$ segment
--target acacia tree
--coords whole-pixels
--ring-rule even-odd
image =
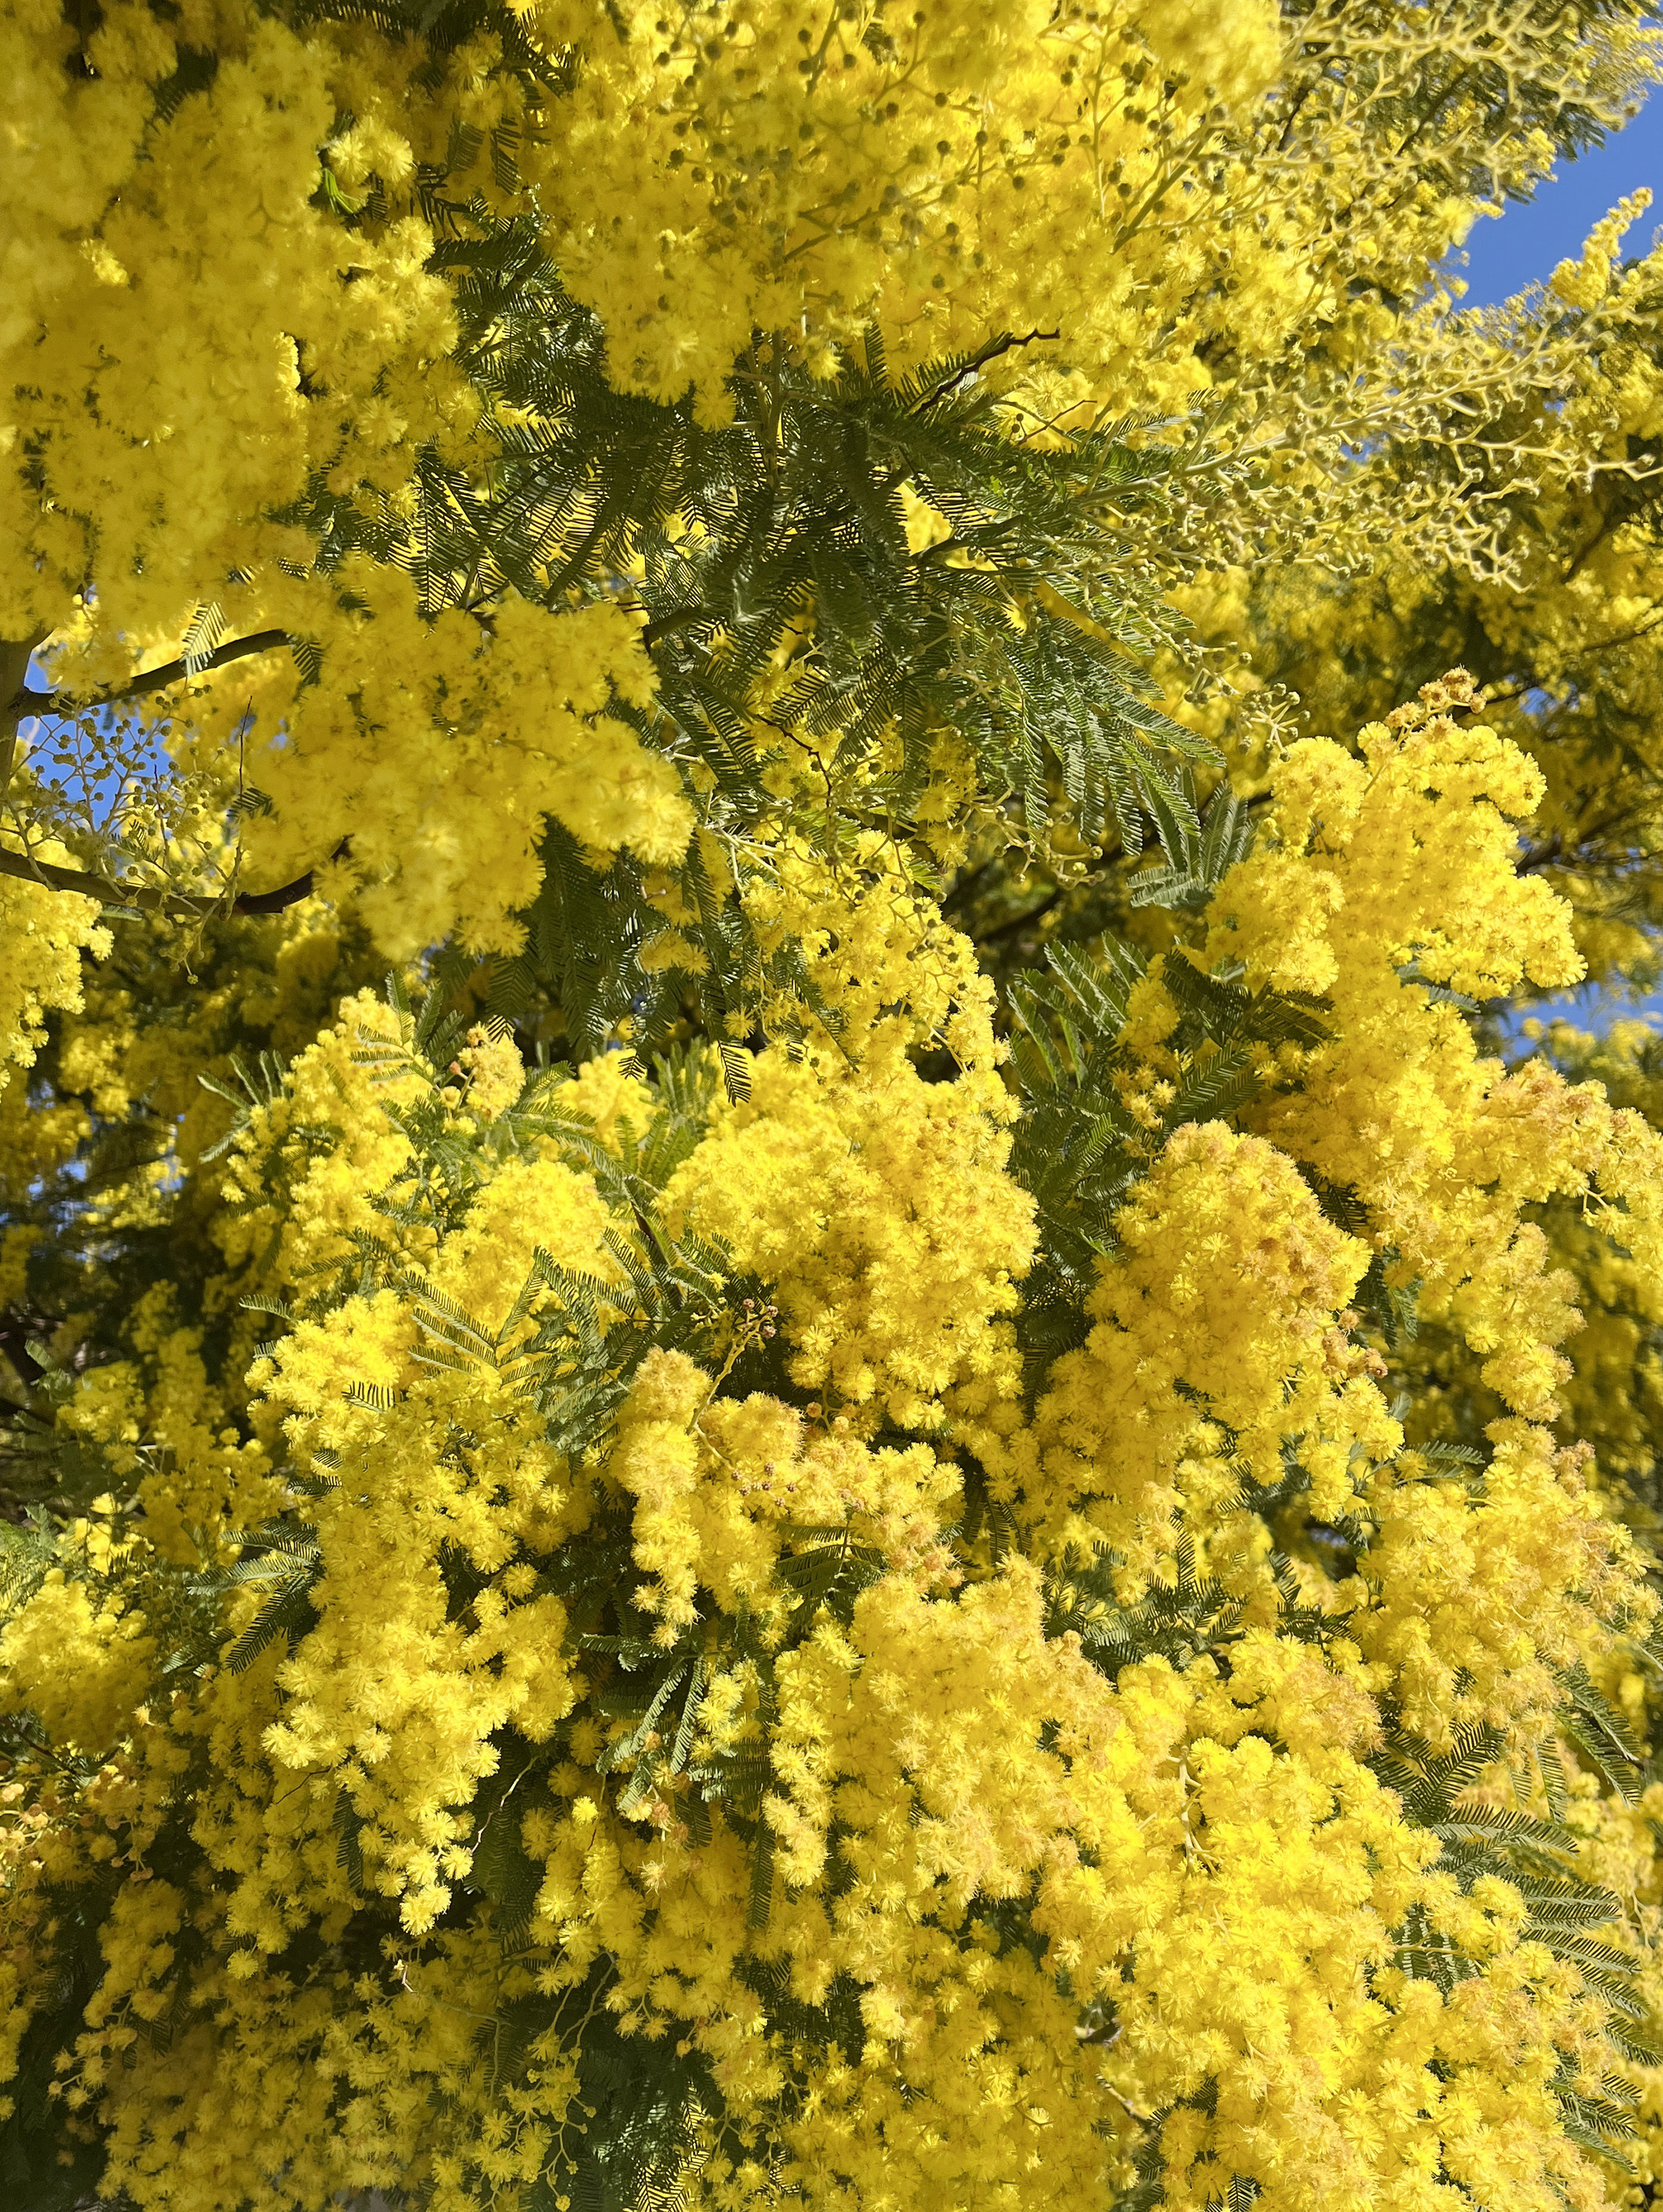
[[[1637,5],[1171,4],[323,5],[10,7],[0,584],[0,1395],[4,1395],[3,2172],[28,2205],[313,2212],[363,2191],[428,2212],[701,2204],[991,2208],[1593,2208],[1649,2181],[1660,2100],[1651,1566],[1663,1209],[1656,1045],[1503,1030],[1514,1002],[1652,958],[1660,818],[1644,692],[1590,691],[1601,610],[1649,637],[1657,372],[1649,264],[1618,270],[1617,229],[1506,315],[1464,316],[1433,276],[1470,222],[1623,119],[1657,63]]]

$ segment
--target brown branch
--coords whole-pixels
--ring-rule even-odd
[[[23,1388],[32,1392],[48,1370],[32,1349],[25,1328],[9,1318],[0,1325],[0,1355],[8,1358]]]
[[[201,677],[239,659],[288,647],[291,641],[287,632],[274,629],[228,642],[191,665],[182,658],[139,675],[120,689],[84,700],[74,700],[55,707],[58,693],[21,693],[21,712],[33,714],[85,714],[122,705],[189,678]]]
[[[18,731],[21,720],[33,710],[28,703],[33,696],[26,689],[27,674],[33,653],[42,638],[39,635],[27,639],[0,641],[0,803],[3,803],[14,766]]]
[[[264,893],[240,893],[232,902],[231,912],[240,915],[261,915],[278,913],[313,895],[316,871],[308,870],[288,884]],[[350,857],[350,838],[342,838],[329,857],[335,863]]]
[[[278,913],[313,895],[316,872],[310,870],[287,884],[265,892],[237,894],[228,899],[197,898],[151,887],[131,886],[98,874],[58,866],[0,848],[0,873],[46,889],[96,898],[103,906],[158,913],[172,919],[198,919],[215,912],[237,916],[258,916]],[[337,861],[349,856],[349,840],[343,838],[330,857]]]

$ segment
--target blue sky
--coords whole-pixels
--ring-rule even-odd
[[[1654,204],[1629,233],[1624,246],[1630,255],[1648,247],[1654,230],[1663,226],[1663,95],[1660,91],[1627,127],[1575,161],[1560,161],[1554,178],[1539,189],[1533,202],[1511,205],[1502,217],[1479,219],[1467,241],[1468,267],[1463,271],[1470,288],[1463,305],[1477,306],[1497,303],[1533,282],[1547,278],[1559,261],[1577,256],[1590,229],[1618,200],[1642,185],[1651,188]]]

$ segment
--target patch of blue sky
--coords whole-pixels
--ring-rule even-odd
[[[1625,197],[1643,187],[1651,190],[1654,205],[1636,221],[1624,240],[1624,252],[1630,257],[1647,250],[1663,220],[1663,98],[1662,94],[1651,100],[1626,127],[1575,161],[1563,160],[1529,203],[1510,204],[1500,217],[1480,217],[1466,240],[1465,268],[1457,255],[1450,265],[1468,284],[1463,306],[1496,305],[1536,282],[1545,282],[1562,260],[1578,258],[1591,229]]]
[[[1637,1018],[1646,1019],[1654,1027],[1663,1030],[1663,993],[1642,994],[1603,988],[1590,982],[1525,1006],[1509,1008],[1502,1020],[1503,1049],[1510,1059],[1515,1050],[1524,1050],[1523,1026],[1526,1020],[1552,1023],[1563,1021],[1576,1030],[1603,1037],[1617,1022]]]

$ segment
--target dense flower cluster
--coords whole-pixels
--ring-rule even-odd
[[[480,276],[534,235],[568,298],[601,318],[616,384],[718,422],[731,413],[731,370],[755,341],[822,379],[880,347],[897,374],[975,356],[1039,445],[1140,412],[1194,453],[1178,483],[1197,559],[1241,536],[1208,490],[1235,447],[1276,451],[1297,417],[1304,456],[1273,499],[1235,479],[1235,506],[1296,544],[1319,526],[1338,549],[1375,509],[1358,482],[1336,497],[1330,466],[1402,410],[1405,337],[1393,308],[1473,218],[1461,171],[1515,185],[1545,167],[1557,112],[1617,117],[1653,67],[1648,34],[1623,21],[1533,42],[1481,6],[1459,25],[1381,27],[1358,53],[1367,99],[1336,96],[1326,19],[1295,40],[1265,0],[1180,5],[933,4],[910,11],[797,5],[512,9],[446,42],[402,34],[345,10],[290,24],[254,6],[159,11],[146,0],[114,0],[88,33],[39,0],[6,9],[5,321],[0,325],[0,640],[43,644],[62,696],[90,702],[182,653],[154,732],[214,803],[257,789],[238,826],[239,888],[318,872],[339,892],[358,886],[384,948],[400,958],[456,927],[478,951],[517,949],[539,830],[550,817],[594,850],[679,859],[698,782],[642,754],[607,704],[645,707],[653,679],[627,623],[481,592],[478,561],[409,588],[446,514],[559,424],[558,390],[505,399],[492,378],[517,347]],[[1443,435],[1456,392],[1514,395],[1494,345],[1420,334],[1416,434]],[[1395,117],[1411,85],[1468,43],[1474,76],[1499,66],[1533,88],[1517,116],[1460,93],[1435,100],[1419,166],[1399,148]],[[166,865],[193,890],[218,887],[228,857],[198,824]],[[1441,540],[1488,531],[1472,501],[1448,498],[1423,515]],[[595,520],[567,489],[537,488],[528,506],[571,508],[562,558]],[[1557,387],[1600,343],[1593,332],[1526,380]],[[560,672],[528,708],[527,670]],[[1419,495],[1394,480],[1388,501],[1405,514]]]
[[[1644,906],[1565,898],[1520,842],[1559,836],[1590,782],[1655,801],[1642,770],[1517,740],[1466,672],[1427,683],[1405,637],[1440,530],[1495,629],[1534,621],[1556,683],[1603,589],[1650,621],[1641,526],[1624,508],[1549,591],[1508,533],[1527,474],[1546,536],[1572,538],[1655,428],[1643,283],[1615,269],[1623,210],[1510,321],[1410,306],[1477,210],[1623,109],[1659,63],[1638,9],[1355,9],[1013,0],[388,9],[14,1],[0,337],[0,669],[45,668],[83,750],[0,699],[0,2163],[42,2212],[314,2212],[375,2192],[405,2212],[1600,2212],[1639,2174],[1663,2171],[1655,1685],[1663,1661],[1654,1559],[1663,1310],[1663,1063],[1649,1031],[1504,1030],[1496,1010],[1648,945]],[[1291,742],[1270,688],[1297,666],[1314,714],[1397,652],[1356,716]],[[1272,629],[1284,660],[1227,680],[1219,650]],[[1270,559],[1320,538],[1323,587]]]
[[[109,939],[97,926],[95,908],[89,900],[64,897],[29,883],[0,883],[0,944],[4,944],[0,980],[0,1089],[11,1079],[15,1069],[30,1066],[38,1048],[47,1010],[80,1005],[80,954],[83,949],[107,950]]]
[[[192,1347],[155,1326],[154,1403],[134,1368],[89,1374],[69,1415],[89,1436],[170,1448],[137,1476],[142,1521],[91,1515],[0,1638],[6,1698],[82,1765],[73,1800],[42,1782],[11,1836],[16,2021],[45,1996],[52,1899],[110,1882],[98,1987],[54,2089],[105,2131],[110,2185],[157,2207],[321,2202],[330,2190],[420,2185],[436,2206],[495,2203],[558,2161],[596,2008],[614,2034],[681,2052],[714,2094],[682,2179],[703,2202],[873,2203],[950,2180],[964,2203],[1067,2203],[1107,2184],[1155,2111],[1163,2203],[1203,2205],[1241,2178],[1288,2207],[1348,2197],[1399,2206],[1598,2203],[1599,2184],[1559,2132],[1554,2084],[1605,2069],[1602,1987],[1535,1940],[1505,1879],[1463,1886],[1372,1764],[1390,1727],[1446,1749],[1460,1729],[1490,1726],[1496,1773],[1533,1774],[1566,1668],[1599,1666],[1651,1603],[1581,1463],[1544,1428],[1568,1306],[1522,1210],[1554,1188],[1630,1201],[1624,1262],[1654,1283],[1660,1139],[1593,1088],[1505,1074],[1402,968],[1475,978],[1512,959],[1563,970],[1563,914],[1508,869],[1500,811],[1533,796],[1526,765],[1485,731],[1422,707],[1365,737],[1362,762],[1320,743],[1288,752],[1262,849],[1219,886],[1211,933],[1327,987],[1334,1029],[1247,1129],[1180,1125],[1130,1193],[1087,1310],[1089,1332],[1026,1411],[1011,1322],[1035,1246],[1033,1204],[1009,1176],[1004,1094],[976,1070],[926,1085],[902,1057],[762,1053],[743,1106],[703,1091],[696,1134],[663,1191],[668,1233],[720,1237],[750,1305],[719,1288],[703,1337],[645,1349],[604,1448],[561,1447],[534,1388],[550,1322],[586,1273],[625,1311],[632,1224],[614,1176],[665,1103],[613,1060],[551,1085],[481,1033],[448,1073],[410,1050],[408,1023],[366,996],[300,1058],[230,1155],[219,1237],[237,1283],[305,1314],[255,1366],[252,1431],[215,1435]],[[1409,1447],[1352,1299],[1380,1247],[1324,1217],[1363,1079],[1417,1147],[1363,1156],[1390,1176],[1395,1252],[1480,1351],[1503,1403],[1481,1486]],[[313,1562],[289,1640],[167,1680],[167,1559],[287,1507]],[[617,1542],[652,1701],[617,1712],[617,1642],[586,1631],[586,1582]],[[1180,1648],[1103,1670],[1111,1624],[1186,1586],[1215,1592]],[[1126,1087],[1177,1074],[1156,982],[1124,1050]],[[492,1883],[494,1822],[529,1882],[517,1925],[456,1913]],[[1286,1555],[1287,1517],[1349,1531],[1356,1565],[1337,1580]],[[228,1626],[247,1632],[299,1555],[258,1546]],[[511,2016],[542,2021],[520,2087],[500,2095],[491,2052]],[[1405,1927],[1468,1962],[1448,1990],[1415,1974]],[[906,1005],[906,951],[874,989]],[[386,1931],[351,1960],[361,1919]]]

